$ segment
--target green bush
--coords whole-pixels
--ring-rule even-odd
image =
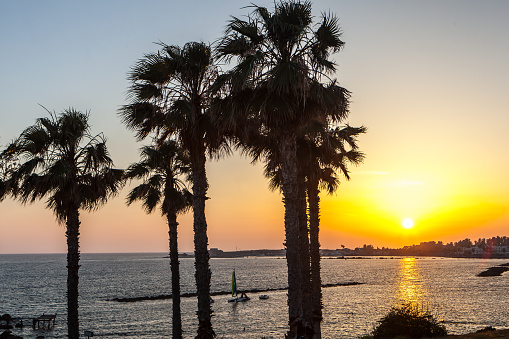
[[[378,323],[373,332],[373,339],[411,338],[428,338],[448,335],[444,326],[439,324],[438,322],[429,311],[422,311],[418,306],[411,304],[405,304],[399,307],[393,307],[388,314],[378,321]]]

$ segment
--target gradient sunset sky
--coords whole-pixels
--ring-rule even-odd
[[[336,195],[322,196],[321,225],[321,248],[355,247],[370,244],[380,247],[398,247],[431,240],[456,241],[463,239],[509,235],[509,96],[509,0],[352,1],[313,0],[314,16],[329,11],[338,15],[346,46],[335,58],[339,66],[337,76],[339,82],[353,93],[350,116],[346,122],[354,126],[366,125],[368,133],[359,138],[360,149],[366,154],[365,163],[352,169],[352,181],[343,181]],[[70,107],[89,112],[92,131],[105,133],[110,151],[117,167],[123,168],[138,160],[138,148],[147,143],[137,143],[133,134],[121,124],[116,110],[126,102],[127,71],[143,54],[156,51],[155,42],[182,45],[189,41],[213,42],[220,37],[230,15],[241,16],[248,13],[250,1],[168,1],[96,1],[0,1],[0,145],[4,146],[38,118],[48,115],[38,104],[57,111]],[[282,248],[284,237],[282,196],[277,192],[270,192],[260,164],[253,166],[248,159],[236,155],[207,165],[210,186],[206,208],[210,245],[224,250]],[[128,188],[95,213],[81,213],[81,252],[166,252],[168,248],[167,224],[159,214],[146,215],[138,205],[125,206],[125,197]],[[0,253],[48,253],[66,252],[65,232],[42,202],[26,206],[7,199],[0,203]],[[179,251],[193,251],[192,215],[180,216]],[[400,225],[405,217],[414,220],[416,226],[407,230]],[[272,9],[273,1],[253,1]]]

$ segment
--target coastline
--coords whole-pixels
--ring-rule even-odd
[[[509,339],[509,329],[504,329],[500,330],[496,330],[484,331],[466,334],[460,335],[449,335],[444,337],[440,337],[439,339],[444,338],[468,339],[483,339],[498,338],[502,338]]]

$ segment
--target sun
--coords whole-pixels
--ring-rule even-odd
[[[409,218],[405,218],[402,222],[402,224],[403,228],[408,229],[410,229],[414,227],[414,222],[413,220]]]

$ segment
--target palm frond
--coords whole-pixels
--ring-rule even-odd
[[[270,21],[270,27],[269,36],[272,40],[292,45],[296,44],[308,30],[312,20],[311,8],[312,8],[311,2],[307,1],[302,2],[292,1],[276,3],[274,13]]]
[[[156,207],[159,203],[161,199],[161,192],[158,190],[151,187],[148,191],[143,200],[143,208],[148,212],[146,213],[151,213]]]
[[[128,194],[126,200],[127,204],[130,205],[136,201],[141,200],[145,199],[144,198],[148,193],[150,189],[150,185],[148,184],[141,184],[131,189],[131,190]]]
[[[139,60],[132,68],[128,75],[128,79],[134,83],[141,81],[141,82],[146,83],[156,84],[165,83],[172,74],[172,70],[171,63],[169,63],[167,59],[163,58],[160,54],[153,54],[146,54],[143,59]]]
[[[60,138],[59,142],[62,144],[67,144],[78,145],[84,137],[89,131],[90,127],[88,123],[89,113],[83,112],[78,111],[73,108],[65,109],[58,117],[59,133]]]
[[[341,30],[340,30],[337,17],[330,14],[322,14],[322,23],[316,31],[315,34],[315,40],[311,46],[313,61],[319,70],[324,70],[329,73],[334,72],[336,68],[336,64],[332,61],[328,59],[331,53],[337,53],[344,46],[344,42],[340,38],[342,34]]]
[[[181,214],[185,213],[191,209],[192,205],[192,193],[185,188],[179,189],[173,189],[166,191],[164,200],[161,206],[161,211],[163,215],[173,214]]]
[[[265,24],[266,25],[269,23],[272,16],[268,10],[264,7],[254,5],[253,7],[255,8],[253,12],[254,12],[255,16],[261,19]]]
[[[162,122],[164,118],[164,114],[159,106],[149,102],[143,101],[122,106],[119,112],[122,121],[126,127],[137,132],[136,135],[140,140],[145,138],[150,133],[157,128],[156,126]]]
[[[341,182],[340,181],[335,172],[332,168],[328,167],[322,169],[319,176],[319,182],[318,186],[319,190],[324,190],[329,194],[331,194],[335,192],[338,188]]]
[[[132,86],[130,91],[128,95],[131,100],[136,101],[148,101],[148,100],[161,98],[163,95],[161,88],[151,83],[137,83]]]
[[[23,153],[29,156],[34,155],[40,154],[46,151],[47,148],[52,141],[52,137],[47,131],[36,124],[25,129],[17,140],[16,139],[17,151],[19,153]]]

